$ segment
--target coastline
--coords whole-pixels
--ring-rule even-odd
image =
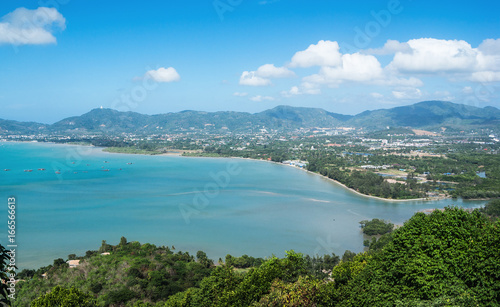
[[[424,201],[434,201],[451,198],[451,197],[420,198],[408,199],[389,199],[381,197],[364,194],[357,191],[336,180],[308,170],[290,165],[285,164],[273,161],[258,159],[247,158],[239,157],[214,157],[192,156],[182,156],[186,152],[194,152],[190,150],[172,150],[172,152],[155,154],[141,153],[123,153],[119,152],[105,151],[105,149],[110,147],[101,147],[92,145],[74,144],[65,143],[43,142],[35,142],[37,143],[59,145],[85,146],[92,147],[106,153],[113,154],[137,155],[154,156],[176,156],[190,158],[213,158],[217,159],[221,158],[226,159],[242,159],[246,160],[266,162],[289,167],[307,172],[307,173],[319,176],[324,179],[333,182],[338,185],[351,192],[364,197],[383,201],[392,202],[401,202]],[[11,141],[14,142],[20,142],[18,141]]]
[[[312,172],[308,170],[290,165],[272,161],[255,159],[250,158],[236,157],[211,157],[189,156],[185,156],[188,158],[212,158],[219,159],[217,158],[230,159],[242,159],[246,160],[266,162],[284,166],[291,167],[298,170],[304,171],[310,174],[316,175],[324,179],[335,183],[341,186],[347,190],[361,196],[368,198],[385,201],[392,202],[402,202],[423,201],[434,201],[451,198],[452,197],[441,197],[431,198],[427,197],[425,198],[403,199],[390,199],[369,195],[361,193],[355,190],[336,180],[329,178],[318,173]]]
[[[373,199],[392,202],[400,202],[421,201],[433,201],[442,199],[446,199],[446,197],[444,198],[426,198],[404,199],[390,199],[374,196],[361,193],[360,192],[355,190],[336,180],[331,178],[329,178],[318,173],[312,172],[308,170],[304,169],[298,168],[294,166],[284,164],[275,162],[272,163],[274,163],[282,165],[291,167],[307,172],[307,173],[317,175],[324,179],[331,181],[356,194],[362,196]]]

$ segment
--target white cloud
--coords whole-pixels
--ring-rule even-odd
[[[486,39],[479,45],[478,50],[482,52],[483,54],[488,55],[494,55],[498,56],[500,53],[500,39]]]
[[[321,93],[321,89],[320,89],[319,85],[313,83],[307,82],[302,82],[301,86],[303,93],[313,95],[317,95]]]
[[[462,93],[466,94],[470,94],[473,93],[473,90],[471,86],[466,86],[462,89]]]
[[[330,67],[326,66],[321,69],[326,78],[332,80],[363,81],[367,81],[381,78],[383,71],[379,62],[373,55],[365,55],[358,53],[346,54],[342,55],[342,65],[337,67]]]
[[[34,10],[30,10],[25,8],[19,8],[1,18],[0,25],[0,44],[25,45],[31,44],[35,45],[56,43],[57,41],[53,34],[56,29],[64,30],[66,19],[54,8],[40,7]]]
[[[380,99],[384,97],[385,96],[377,92],[373,92],[369,95],[372,97],[378,99]]]
[[[420,89],[410,88],[406,88],[408,89],[404,89],[397,91],[392,91],[393,96],[397,99],[417,99],[421,97],[422,95],[422,93]]]
[[[387,40],[387,41],[382,48],[376,49],[368,49],[364,51],[363,52],[363,53],[368,54],[383,55],[394,54],[397,52],[408,53],[412,51],[411,46],[407,43],[400,43],[399,41],[393,40]]]
[[[240,78],[239,85],[258,86],[264,86],[272,84],[271,80],[257,76],[255,71],[244,71],[241,76]]]
[[[144,77],[149,77],[153,80],[157,82],[167,83],[170,82],[178,81],[180,80],[180,76],[174,68],[172,67],[164,68],[162,67],[156,70],[151,70],[147,72],[146,73]]]
[[[267,101],[265,100],[270,101],[276,100],[272,97],[270,96],[266,96],[257,95],[257,96],[252,97],[249,99],[256,102]]]
[[[318,84],[307,82],[301,82],[303,83],[299,86],[292,86],[290,90],[281,92],[282,96],[286,97],[290,97],[300,95],[306,94],[313,95],[317,95],[321,93],[321,89],[320,89]]]
[[[477,49],[472,48],[470,44],[462,40],[441,40],[430,38],[412,39],[407,43],[410,47],[412,52],[396,52],[395,56],[390,66],[401,72],[408,73],[444,73],[469,72],[474,70],[478,63],[477,57],[478,53]]]
[[[257,76],[265,78],[281,78],[294,77],[295,75],[296,74],[285,67],[277,67],[272,64],[266,64],[259,67],[256,72],[255,72]]]
[[[426,78],[430,75],[434,78],[447,78],[449,82],[468,81],[484,83],[500,82],[500,39],[486,39],[477,48],[473,48],[468,42],[461,40],[443,40],[431,38],[421,38],[402,42],[394,40],[388,40],[382,48],[362,50],[356,53],[340,53],[338,42],[322,40],[315,44],[311,44],[307,49],[296,52],[287,67],[276,67],[271,64],[264,65],[255,71],[245,71],[240,78],[240,84],[253,85],[272,85],[271,78],[296,76],[294,72],[286,68],[298,68],[319,67],[318,72],[314,74],[304,76],[300,85],[293,86],[287,90],[281,91],[281,96],[290,97],[306,94],[320,94],[322,87],[337,88],[345,84],[352,85],[369,85],[389,88],[394,98],[399,99],[413,99],[437,97],[449,100],[453,99],[458,93],[454,91],[447,92],[445,87],[442,92],[430,94],[423,89],[425,83],[420,78]],[[381,55],[393,55],[390,64],[383,66],[379,59]],[[368,93],[364,96],[379,99],[385,98],[389,99],[390,95],[380,96],[376,93]],[[263,98],[256,96],[258,101]]]
[[[442,40],[430,38],[422,38],[420,39],[414,39],[402,44],[406,44],[411,48],[411,52],[405,51],[397,51],[392,61],[386,68],[394,72],[408,74],[439,74],[453,80],[465,79],[471,81],[484,83],[500,81],[500,39],[485,39],[477,48],[473,48],[470,44],[462,40]],[[396,41],[393,45],[397,45]]]
[[[334,88],[345,82],[371,84],[383,86],[416,87],[423,86],[423,82],[415,77],[403,78],[398,76],[399,72],[393,68],[383,68],[378,59],[374,55],[364,53],[342,54],[338,53],[338,46],[337,42],[320,41],[317,45],[312,45],[305,51],[296,53],[294,57],[300,55],[299,60],[293,60],[290,66],[302,64],[302,66],[313,63],[317,64],[321,63],[326,64],[321,66],[319,73],[312,75],[303,78],[303,84],[315,85],[315,89],[308,93],[319,94],[319,85],[326,85]],[[311,55],[311,50],[316,52],[316,54],[328,54],[317,50],[323,51],[326,49],[325,44],[327,44],[335,53],[339,62],[325,60],[325,57],[316,57],[312,56],[308,58],[304,55]],[[409,45],[395,41],[388,41],[385,46],[386,51],[390,49],[393,51],[399,50],[400,51],[409,49]],[[329,65],[335,63],[335,65]]]
[[[472,73],[470,80],[473,81],[483,83],[493,82],[497,82],[500,81],[500,71],[479,71],[481,72],[476,72]]]
[[[249,93],[243,92],[237,92],[233,93],[233,96],[242,97],[249,95],[247,94]]]
[[[288,91],[283,91],[281,92],[282,96],[286,97],[290,97],[298,95],[302,95],[303,94],[300,90],[298,86],[294,86]]]
[[[336,87],[341,83],[345,81],[362,82],[368,82],[374,80],[378,80],[383,78],[383,70],[377,59],[371,55],[365,55],[358,53],[352,54],[344,54],[341,58],[341,64],[336,67],[325,66],[321,67],[319,74],[309,76],[304,78],[305,82],[321,84],[326,84],[332,87]]]
[[[296,74],[285,67],[277,67],[272,64],[266,64],[261,66],[255,71],[244,71],[240,77],[239,85],[260,86],[265,86],[273,84],[270,79],[273,78],[281,78],[294,77]]]
[[[288,65],[291,67],[301,67],[324,66],[337,66],[341,64],[341,54],[339,51],[339,44],[335,41],[326,41],[322,40],[315,44],[311,44],[306,50],[297,52],[292,58],[291,63]]]

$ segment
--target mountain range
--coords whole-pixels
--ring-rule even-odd
[[[147,115],[134,112],[122,112],[111,109],[94,109],[82,115],[67,118],[50,125],[31,122],[22,122],[0,119],[0,133],[5,134],[69,133],[101,132],[106,134],[123,133],[159,133],[176,132],[188,130],[203,130],[209,133],[223,130],[235,132],[255,132],[262,128],[286,131],[301,128],[323,127],[321,128],[350,127],[363,128],[367,130],[379,130],[388,127],[428,128],[447,127],[453,128],[476,127],[500,127],[500,110],[494,107],[486,107],[482,108],[443,101],[425,101],[411,105],[363,112],[356,115],[345,115],[334,113],[318,108],[280,106],[258,113],[253,113],[225,111],[221,112],[185,111],[154,115]]]

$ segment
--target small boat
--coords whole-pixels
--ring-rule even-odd
[[[76,162],[72,162],[72,164],[76,164]]]
[[[134,164],[130,162],[126,164],[130,165],[132,164]]]
[[[10,169],[4,169],[4,171],[10,171]]]
[[[32,172],[34,170],[30,169],[26,169],[28,170],[24,170],[24,172]]]
[[[37,169],[40,171],[45,171],[47,169],[41,168]]]
[[[57,174],[61,174],[61,172],[59,171],[54,172]]]
[[[104,163],[110,163],[108,161],[104,161]]]
[[[109,172],[111,170],[107,169],[103,169],[102,171]]]

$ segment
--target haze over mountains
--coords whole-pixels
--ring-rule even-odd
[[[107,134],[118,133],[146,133],[171,132],[202,129],[208,132],[223,130],[237,132],[255,132],[262,128],[286,131],[301,128],[323,127],[321,128],[350,127],[364,128],[368,130],[379,130],[388,127],[432,128],[441,127],[459,128],[468,127],[500,127],[500,110],[494,107],[487,107],[481,108],[442,101],[424,101],[413,105],[363,112],[354,116],[333,113],[317,108],[280,106],[258,113],[234,112],[230,111],[218,112],[186,111],[154,115],[147,115],[134,112],[121,112],[110,109],[95,109],[80,116],[69,117],[51,125],[29,122],[21,122],[0,119],[0,133],[9,134],[27,134],[47,132],[54,133],[71,133],[102,132]]]

